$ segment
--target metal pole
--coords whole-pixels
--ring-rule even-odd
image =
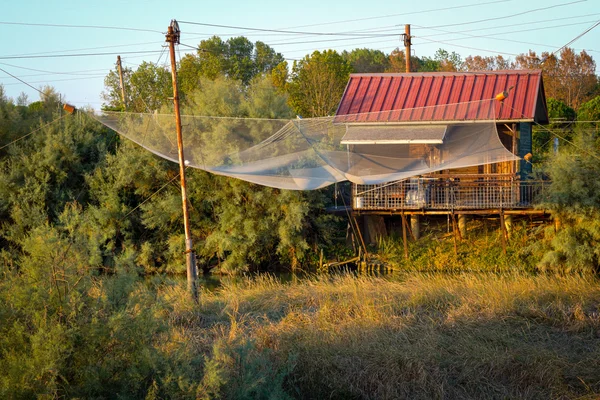
[[[411,71],[411,65],[410,61],[411,53],[411,39],[410,28],[410,24],[406,24],[405,27],[404,41],[405,47],[405,51],[406,73],[410,73]]]
[[[172,74],[173,94],[174,109],[176,125],[181,188],[186,248],[187,286],[194,300],[198,300],[198,295],[196,283],[198,276],[195,257],[193,250],[189,219],[188,203],[187,198],[185,172],[185,161],[183,148],[182,131],[177,80],[175,50],[174,46],[179,43],[180,32],[176,21],[172,20],[171,24],[168,28],[168,32],[166,36],[166,40],[169,44]]]
[[[123,75],[122,68],[121,58],[119,54],[117,57],[117,64],[120,82],[121,95],[122,99],[123,106],[126,108],[127,107],[125,95],[125,91]]]

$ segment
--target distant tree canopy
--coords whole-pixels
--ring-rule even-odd
[[[274,51],[271,47],[260,41],[253,43],[244,37],[235,37],[224,41],[216,36],[200,42],[196,55],[186,55],[185,69],[181,72],[183,82],[189,76],[202,76],[211,79],[216,79],[220,74],[234,80],[238,80],[247,85],[255,76],[269,72],[284,60],[282,55]]]
[[[577,114],[580,121],[600,121],[600,95],[584,103],[580,106]]]
[[[303,117],[318,117],[330,115],[335,111],[353,68],[346,59],[334,50],[327,50],[322,52],[316,51],[299,61],[294,63],[288,88],[290,103],[294,110]]]
[[[105,101],[104,108],[111,110],[127,110],[133,112],[152,112],[159,109],[165,104],[167,104],[168,98],[172,96],[171,72],[165,67],[143,61],[136,70],[125,67],[123,73],[125,92],[126,97],[124,103],[121,96],[119,77],[117,70],[110,71],[105,80],[105,91],[101,94]]]
[[[354,73],[381,73],[386,71],[389,67],[390,61],[387,55],[379,50],[375,50],[364,48],[360,49],[355,49],[349,52],[344,50],[341,55],[344,60],[351,66]]]

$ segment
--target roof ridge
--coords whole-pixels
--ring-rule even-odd
[[[516,70],[504,69],[506,70],[482,71],[435,71],[402,73],[398,72],[382,73],[351,73],[350,76],[370,77],[387,76],[404,76],[408,77],[413,76],[423,76],[427,75],[444,76],[482,75],[516,75],[529,74],[538,75],[542,73],[542,69],[524,69]]]

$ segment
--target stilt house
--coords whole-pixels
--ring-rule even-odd
[[[355,214],[370,215],[389,215],[464,214],[535,213],[533,205],[546,184],[541,180],[533,180],[531,175],[532,129],[533,124],[548,124],[548,116],[541,70],[509,70],[505,71],[359,74],[351,75],[336,114],[336,118],[353,115],[377,115],[358,119],[352,123],[352,140],[345,141],[349,146],[360,145],[361,140],[372,144],[377,143],[383,146],[396,140],[412,140],[430,143],[431,154],[435,154],[436,143],[443,143],[445,129],[455,123],[494,123],[504,148],[521,158],[517,160],[476,165],[463,168],[441,170],[398,181],[374,185],[352,184],[352,209]],[[460,111],[460,105],[495,99],[495,109]],[[431,106],[431,116],[424,122],[422,113],[400,112]],[[383,134],[388,141],[382,139],[382,129],[373,128],[381,125],[397,127]],[[410,126],[408,135],[402,126]],[[423,130],[417,126],[422,122]],[[440,111],[436,114],[436,106]]]

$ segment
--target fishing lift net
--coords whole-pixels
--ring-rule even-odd
[[[297,190],[313,190],[346,180],[359,184],[376,184],[400,180],[436,171],[509,161],[519,159],[502,144],[498,135],[495,118],[500,103],[495,100],[473,102],[371,113],[340,115],[332,117],[299,119],[256,119],[183,115],[181,119],[183,136],[185,162],[188,166],[270,187]],[[103,124],[158,156],[178,163],[175,117],[171,114],[105,112],[91,115]]]

